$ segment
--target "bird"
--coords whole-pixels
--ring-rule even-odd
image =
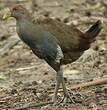
[[[64,104],[68,101],[66,100],[69,99],[73,102],[72,98],[65,85],[64,79],[63,76],[64,71],[63,70],[63,65],[74,62],[76,60],[83,54],[83,52],[89,48],[91,43],[92,43],[100,32],[102,28],[102,21],[100,20],[96,21],[89,29],[89,30],[84,33],[75,27],[72,27],[54,19],[50,18],[41,19],[33,20],[31,15],[27,9],[22,5],[16,5],[8,12],[5,15],[4,13],[3,19],[6,19],[10,17],[14,17],[16,20],[16,30],[20,39],[26,44],[28,45],[33,52],[38,58],[43,59],[56,71],[56,84],[54,92],[52,99],[52,101],[54,104],[57,100],[58,88],[59,90],[60,85],[62,85],[64,96],[61,101],[62,104]]]

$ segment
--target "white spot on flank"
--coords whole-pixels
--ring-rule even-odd
[[[63,57],[63,53],[59,45],[57,45],[57,55],[55,61],[58,63],[60,63],[60,60],[63,59],[64,55]]]

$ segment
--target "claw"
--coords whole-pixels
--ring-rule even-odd
[[[72,96],[70,96],[70,93],[67,93],[67,95],[64,95],[64,96],[60,102],[58,103],[61,105],[65,105],[67,103],[67,99],[70,99],[70,102],[75,103],[75,102],[72,98]]]
[[[65,105],[67,101],[67,97],[65,95],[63,98],[59,103],[60,106],[61,104],[61,106]]]

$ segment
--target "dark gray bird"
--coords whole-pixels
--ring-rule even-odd
[[[11,16],[12,18],[13,16],[16,20],[16,26],[17,32],[21,40],[27,44],[31,49],[35,55],[36,55],[40,58],[45,60],[57,73],[56,78],[56,85],[53,98],[52,99],[53,102],[55,102],[57,98],[58,89],[61,84],[63,89],[64,95],[64,99],[63,97],[62,103],[66,103],[66,99],[69,98],[72,102],[72,99],[69,94],[67,90],[64,82],[63,75],[62,65],[65,64],[70,63],[76,60],[81,56],[84,51],[90,47],[90,43],[92,42],[101,30],[102,26],[101,24],[102,24],[100,20],[99,20],[85,33],[83,33],[76,28],[72,27],[69,26],[61,22],[51,19],[46,19],[42,20],[40,19],[35,22],[36,23],[32,22],[32,19],[28,11],[22,6],[18,5],[19,6],[16,6],[9,12],[3,17],[5,19]]]

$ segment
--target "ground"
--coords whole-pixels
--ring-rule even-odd
[[[11,0],[9,2],[1,1],[0,12],[0,110],[107,110],[107,84],[98,85],[72,90],[71,95],[76,103],[69,103],[69,99],[67,104],[63,106],[59,106],[58,104],[54,105],[47,102],[51,101],[51,99],[55,85],[55,76],[56,74],[54,70],[47,65],[45,61],[41,60],[35,56],[29,48],[19,39],[15,29],[16,22],[15,19],[11,18],[6,21],[2,21],[2,16],[6,11],[7,13],[8,7],[13,7],[16,3]],[[95,81],[102,78],[107,78],[107,22],[105,12],[106,8],[104,4],[106,0],[52,0],[54,1],[46,0],[36,0],[35,8],[30,1],[25,0],[25,2],[20,0],[19,4],[22,4],[32,12],[35,18],[40,15],[50,15],[48,16],[54,19],[59,19],[68,25],[74,25],[82,31],[84,32],[95,22],[99,19],[103,17],[104,19],[103,29],[97,38],[96,42],[99,47],[96,51],[91,49],[87,50],[81,58],[73,63],[64,66],[64,76],[66,84],[68,88],[76,85],[92,81]],[[62,95],[61,91],[58,95],[58,101],[61,100]]]

